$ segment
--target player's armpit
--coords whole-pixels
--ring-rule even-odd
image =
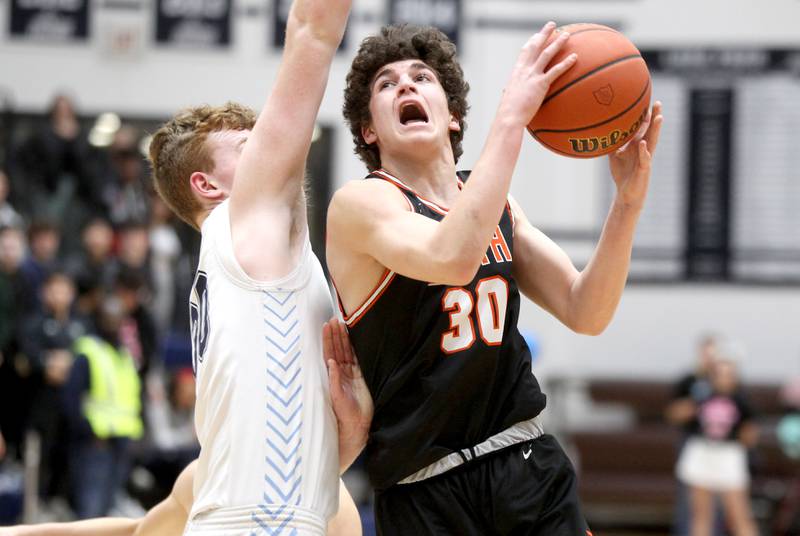
[[[334,195],[328,210],[328,231],[329,255],[336,264],[336,258],[349,254],[367,255],[390,270],[417,280],[456,285],[463,285],[471,280],[478,268],[480,259],[475,261],[461,254],[464,243],[470,240],[469,236],[459,235],[447,236],[446,230],[441,223],[411,211],[409,203],[401,192],[394,186],[382,180],[351,181]]]

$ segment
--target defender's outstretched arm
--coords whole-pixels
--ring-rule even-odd
[[[293,238],[303,233],[307,225],[303,195],[303,182],[306,158],[309,150],[316,118],[324,93],[332,61],[343,35],[352,0],[297,0],[293,3],[288,20],[284,54],[274,85],[243,148],[237,167],[230,200],[230,218],[237,257],[245,270],[252,276],[276,277],[291,270],[292,259],[273,254],[269,260],[263,254],[264,249],[287,250]],[[244,243],[250,247],[236,247]],[[261,247],[251,247],[256,242]]]

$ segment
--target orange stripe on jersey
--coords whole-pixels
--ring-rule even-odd
[[[416,195],[416,193],[401,182],[401,181],[393,179],[393,177],[379,170],[372,173],[374,175],[378,175],[382,179],[392,184],[402,191],[402,190],[406,190]],[[411,201],[406,195],[403,195],[408,205],[411,212],[417,212]]]
[[[342,311],[345,323],[349,327],[354,326],[372,307],[378,300],[384,292],[388,289],[389,285],[395,276],[395,272],[386,269],[386,270],[374,289],[365,301],[352,315],[348,316]]]
[[[509,214],[510,220],[511,220],[512,232],[512,238],[515,234],[515,225],[516,223],[514,213],[509,201],[507,201],[506,204],[506,208]]]
[[[416,196],[420,201],[433,210],[444,215],[448,213],[449,209],[427,199],[421,195],[414,189],[404,183],[399,179],[390,174],[384,170],[378,170],[373,172],[373,174],[393,183],[397,186],[410,192]]]

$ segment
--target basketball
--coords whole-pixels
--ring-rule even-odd
[[[609,27],[597,24],[582,23],[564,26],[554,32],[552,40],[562,31],[570,32],[570,38],[549,65],[554,65],[573,53],[577,54],[577,62],[552,84],[538,112],[528,126],[530,134],[549,150],[562,155],[579,158],[592,158],[610,153],[625,144],[639,129],[646,117],[650,103],[651,81],[647,66],[636,46],[621,33]]]

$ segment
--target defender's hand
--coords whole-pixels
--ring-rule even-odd
[[[334,317],[323,325],[323,355],[329,372],[330,390],[333,409],[338,421],[340,457],[340,465],[345,468],[350,465],[366,443],[373,412],[373,402],[352,348],[345,325]]]

